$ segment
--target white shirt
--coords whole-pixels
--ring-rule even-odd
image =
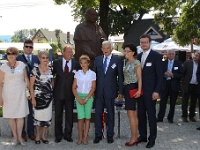
[[[75,73],[74,78],[78,79],[77,80],[77,91],[78,93],[87,94],[89,93],[92,87],[92,81],[95,81],[96,79],[96,74],[93,70],[92,72],[90,69],[85,73],[84,74],[83,70],[79,70],[76,72]]]
[[[30,62],[32,62],[32,54],[28,55],[24,53],[25,56],[28,61],[28,56],[30,56],[29,59],[30,57]]]
[[[63,58],[62,57],[62,61],[63,73],[65,70],[66,60]],[[71,65],[72,61],[70,59],[67,64],[69,68],[69,73],[71,70]]]
[[[152,49],[147,50],[149,51],[143,52],[141,59],[142,68],[143,68],[145,63],[146,59],[148,56],[151,50]]]
[[[103,63],[104,63],[106,57],[107,57],[107,62],[106,71],[107,73],[107,69],[109,65],[111,57],[112,57],[112,54],[108,55],[110,56],[106,56],[104,54]]]
[[[196,84],[197,85],[198,84],[197,80],[196,75],[198,64],[196,64],[193,60],[193,69],[192,80],[191,78],[190,84]]]

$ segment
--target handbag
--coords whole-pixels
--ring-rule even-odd
[[[135,96],[136,92],[137,94],[138,88],[130,90],[129,91],[130,98],[135,98],[134,94]],[[144,93],[142,89],[141,90],[141,95],[140,93],[141,96],[145,94]]]

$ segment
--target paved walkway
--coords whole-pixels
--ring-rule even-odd
[[[108,150],[106,149],[115,150],[127,150],[131,149],[140,150],[146,150],[146,143],[142,143],[137,146],[129,147],[124,146],[124,144],[130,137],[129,123],[125,111],[121,111],[121,137],[119,138],[115,137],[115,142],[112,144],[108,144],[104,138],[99,144],[93,144],[94,132],[94,126],[92,123],[89,136],[89,145],[76,145],[77,135],[77,127],[75,123],[73,131],[73,136],[74,142],[72,143],[67,142],[63,139],[61,143],[55,143],[53,137],[49,137],[50,143],[46,145],[42,143],[40,145],[36,145],[33,141],[28,140],[27,144],[28,145],[24,147],[18,144],[16,147],[11,146],[12,137],[0,136],[0,150],[8,150],[12,149],[19,150],[56,150],[68,149],[79,150]],[[158,123],[158,134],[155,146],[150,149],[155,150],[200,150],[200,132],[195,129],[200,126],[200,121],[195,123],[191,122],[187,123],[183,123],[181,120],[181,111],[180,106],[176,106],[174,124],[169,124],[165,118],[163,123]],[[115,133],[117,133],[117,128],[115,128]],[[198,113],[196,117],[199,117]],[[117,122],[117,116],[116,118],[116,124]]]

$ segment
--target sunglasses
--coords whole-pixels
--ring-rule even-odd
[[[33,49],[33,46],[25,46],[23,47]]]
[[[43,59],[49,59],[49,57],[40,57]]]
[[[5,54],[10,55],[16,55],[16,53],[14,52],[12,53],[8,52]]]

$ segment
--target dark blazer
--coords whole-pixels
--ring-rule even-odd
[[[76,71],[81,68],[80,67],[79,62],[76,61],[72,59],[72,63],[71,69],[67,77],[66,76],[63,71],[62,62],[62,58],[58,59],[53,61],[53,74],[56,75],[56,78],[53,92],[54,94],[54,99],[66,99],[64,98],[70,99],[74,99],[74,96],[72,92],[72,85],[74,77],[74,72],[72,71],[76,70]],[[66,92],[67,90],[67,94]]]
[[[154,92],[158,92],[159,94],[161,90],[161,86],[163,78],[162,61],[162,56],[158,53],[152,50],[151,50],[147,58],[146,59],[144,66],[142,70],[142,86],[145,95],[148,94],[152,94]],[[143,53],[140,53],[138,56],[138,59],[141,63],[141,58]]]
[[[181,62],[177,60],[174,60],[173,66],[172,68],[173,78],[171,78],[171,88],[173,91],[177,91],[177,93],[180,89],[180,81],[183,76],[183,68]],[[168,69],[168,60],[167,60],[163,62],[163,73],[164,71],[163,75],[162,90],[163,91],[167,90],[166,89],[166,80],[167,82],[166,78],[167,78],[164,74]]]
[[[27,66],[27,62],[26,58],[25,60],[23,56],[24,54],[20,55],[18,55],[16,59],[17,61],[21,61],[25,63],[27,67],[26,67],[27,71],[27,74],[29,78],[30,76],[31,71],[27,68],[29,66]],[[32,53],[31,64],[32,69],[34,66],[39,64],[40,63],[37,55],[33,55]]]
[[[120,95],[121,94],[123,93],[123,70],[122,61],[120,57],[113,55],[112,55],[106,74],[104,74],[103,65],[103,56],[100,56],[96,57],[94,65],[94,70],[96,73],[97,78],[96,83],[96,88],[95,97],[100,97],[104,94],[105,97],[108,98],[116,98],[118,94],[118,90]]]
[[[187,92],[188,91],[188,87],[190,82],[192,78],[193,70],[193,62],[194,64],[193,60],[188,60],[184,62],[183,69],[183,73],[184,79],[183,77],[182,87],[183,91]]]
[[[196,76],[197,75],[198,86],[197,87],[197,94],[200,95],[200,61],[198,64],[197,72]],[[199,100],[200,102],[200,99]]]

